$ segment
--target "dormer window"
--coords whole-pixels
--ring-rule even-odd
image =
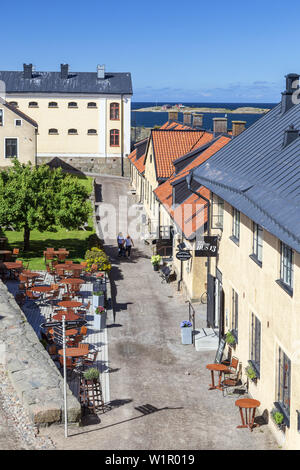
[[[110,106],[110,120],[118,120],[120,119],[119,114],[119,103],[111,103]]]
[[[90,135],[97,135],[97,130],[95,129],[88,129],[87,134]]]
[[[97,108],[97,103],[95,102],[89,102],[87,105],[88,108]]]
[[[18,102],[14,101],[12,101],[8,103],[11,104],[9,105],[16,107],[18,107]]]
[[[74,128],[68,130],[68,135],[77,135],[78,134],[77,129],[72,129]]]
[[[77,102],[69,102],[68,104],[68,108],[78,108],[78,106]]]
[[[48,107],[51,108],[58,108],[58,103],[56,102],[49,102]]]
[[[48,131],[48,134],[51,135],[58,135],[58,130],[54,128],[50,128]]]
[[[34,101],[30,101],[32,102],[29,102],[28,107],[31,108],[38,108],[38,103]]]

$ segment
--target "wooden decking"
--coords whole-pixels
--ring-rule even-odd
[[[87,325],[88,330],[83,342],[90,344],[92,350],[97,352],[96,361],[93,366],[98,368],[103,389],[104,399],[105,402],[109,401],[107,390],[108,386],[103,382],[107,381],[108,364],[107,355],[107,337],[106,328],[99,330],[95,330],[93,323],[93,317],[92,296],[93,284],[89,282],[80,286],[80,294],[73,300],[78,300],[87,305],[89,301],[91,305],[86,316]],[[40,325],[50,320],[52,314],[53,306],[56,306],[65,290],[61,289],[59,299],[51,305],[51,303],[41,300],[36,301],[26,300],[23,306],[21,307],[27,319],[39,338],[41,337],[41,330]],[[68,375],[68,384],[74,395],[79,399],[79,388],[80,374],[75,371]],[[8,289],[14,296],[18,291],[18,281],[10,280],[5,283]],[[40,271],[41,276],[44,280],[40,284],[54,284],[54,277],[45,271]],[[54,361],[60,371],[59,362]]]

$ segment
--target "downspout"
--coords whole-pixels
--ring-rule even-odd
[[[124,141],[123,143],[124,137],[124,120],[123,101],[123,94],[121,94],[121,176],[124,177]]]

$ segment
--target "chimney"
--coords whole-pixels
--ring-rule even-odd
[[[30,79],[32,78],[32,74],[33,68],[32,64],[23,64],[23,75],[25,79]]]
[[[192,121],[192,114],[189,112],[184,112],[183,115],[183,124],[190,125],[191,125]]]
[[[100,79],[104,79],[105,77],[105,65],[99,65],[98,63],[97,68],[97,78]]]
[[[203,124],[203,114],[193,113],[193,127],[202,128]]]
[[[169,111],[168,114],[168,120],[171,121],[175,120],[176,122],[178,119],[178,111]]]
[[[247,121],[232,121],[232,136],[235,137],[241,133],[245,130],[246,122]]]
[[[213,119],[213,131],[215,135],[226,133],[227,133],[227,117],[216,117],[214,118]]]
[[[299,90],[299,74],[292,73],[285,76],[286,80],[286,89],[283,93],[282,91],[281,110],[282,115],[286,112],[296,104],[297,104],[298,98],[298,94],[300,93],[295,93],[296,90]]]
[[[295,129],[293,125],[291,124],[287,130],[286,129],[284,133],[284,137],[283,148],[284,148],[290,144],[297,138],[299,137],[299,130]]]
[[[69,75],[69,65],[67,64],[61,64],[61,79],[68,79]]]

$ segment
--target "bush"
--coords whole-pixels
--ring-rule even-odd
[[[87,380],[95,380],[99,379],[99,370],[95,368],[90,368],[83,372],[84,379],[85,378]]]
[[[283,414],[278,411],[274,410],[273,410],[271,414],[272,414],[273,419],[277,425],[281,425],[283,422],[284,417]]]
[[[236,341],[232,333],[227,331],[225,340],[227,344],[232,345],[236,343]]]
[[[104,247],[103,241],[98,237],[96,233],[94,233],[90,235],[87,240],[87,246],[90,251],[93,247],[95,247],[99,248],[103,250],[103,245]]]
[[[254,369],[250,364],[249,366],[245,368],[245,371],[248,378],[252,380],[256,379],[257,377],[256,373]]]
[[[161,258],[161,256],[159,255],[153,255],[151,258],[151,262],[153,265],[157,265],[160,264]]]
[[[86,262],[87,260],[87,270],[91,269],[92,265],[96,265],[98,270],[101,271],[108,271],[112,268],[110,263],[109,258],[103,250],[97,247],[94,247],[92,248],[86,252],[85,257]]]

